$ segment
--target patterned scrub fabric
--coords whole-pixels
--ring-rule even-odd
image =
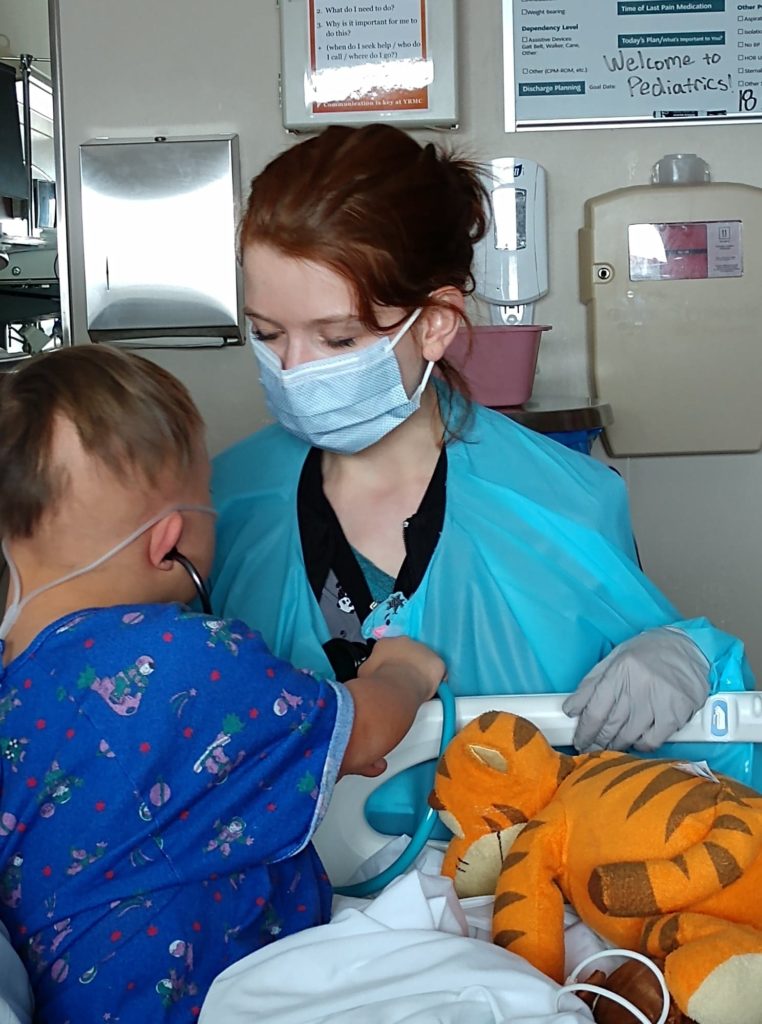
[[[147,605],[88,610],[51,623],[0,675],[0,914],[29,972],[36,998],[36,1020],[59,1023],[194,1021],[213,978],[229,964],[273,940],[330,919],[331,887],[310,841],[330,797],[351,729],[353,709],[349,693],[273,657],[259,635],[240,622],[216,620],[175,605]]]

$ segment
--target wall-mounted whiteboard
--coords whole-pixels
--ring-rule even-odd
[[[279,0],[282,56],[281,97],[284,127],[293,131],[313,131],[329,123],[363,124],[381,120],[403,125],[456,127],[458,118],[455,48],[455,0],[333,0]]]
[[[503,0],[505,131],[603,125],[671,124],[677,119],[704,123],[758,119],[762,116],[762,4],[729,0]]]

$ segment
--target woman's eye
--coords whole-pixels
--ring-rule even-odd
[[[278,336],[277,332],[272,332],[266,333],[258,329],[252,325],[251,328],[251,338],[260,342],[267,343],[275,341]]]
[[[330,348],[336,349],[339,348],[347,348],[355,345],[355,338],[344,338],[342,339],[325,339],[324,343]]]

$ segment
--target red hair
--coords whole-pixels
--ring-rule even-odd
[[[278,155],[253,181],[240,233],[241,249],[254,242],[268,244],[286,255],[326,266],[344,278],[354,290],[360,319],[369,331],[381,333],[373,306],[398,307],[407,311],[446,304],[431,293],[450,285],[467,295],[474,289],[471,268],[474,244],[486,233],[486,192],[475,164],[429,144],[422,146],[404,132],[389,125],[375,124],[360,129],[335,125]],[[437,366],[448,384],[464,384],[443,359]]]

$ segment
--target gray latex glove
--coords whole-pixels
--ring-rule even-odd
[[[707,659],[693,641],[680,629],[659,626],[618,645],[584,677],[577,690],[566,699],[562,710],[571,717],[580,716],[573,742],[578,751],[607,749],[624,750],[632,747],[640,751],[653,751],[690,720],[695,711],[703,706],[709,692]]]

